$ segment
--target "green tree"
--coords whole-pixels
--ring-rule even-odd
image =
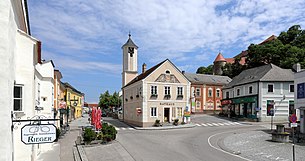
[[[222,75],[224,76],[228,76],[228,77],[232,78],[236,76],[242,72],[242,71],[246,69],[246,66],[244,65],[242,65],[238,62],[240,62],[241,58],[235,58],[235,60],[233,64],[228,63],[224,64],[226,65],[222,67],[223,73]]]
[[[203,66],[198,68],[196,72],[198,74],[213,74],[213,65],[210,65],[206,67]]]
[[[99,103],[98,105],[103,108],[115,107],[119,107],[121,105],[121,101],[119,95],[119,93],[115,91],[112,95],[110,95],[108,90],[106,91],[104,91],[106,92],[101,94],[99,99]]]

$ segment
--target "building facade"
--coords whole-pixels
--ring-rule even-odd
[[[82,117],[82,113],[83,97],[83,93],[82,93],[73,87],[73,86],[66,82],[67,83],[63,83],[65,88],[65,96],[64,96],[66,103],[68,111],[68,117],[69,121],[74,120],[78,118]]]
[[[125,86],[123,88],[123,115],[124,121],[130,124],[143,127],[152,126],[156,120],[160,120],[161,123],[170,123],[175,119],[179,119],[179,122],[186,121],[186,122],[190,120],[183,120],[184,112],[186,111],[190,111],[189,105],[190,87],[190,83],[187,79],[177,68],[174,64],[167,59],[146,71],[145,70],[138,76],[130,82]]]
[[[288,69],[283,69],[272,64],[266,65],[250,69],[244,71],[237,76],[233,78],[231,82],[223,88],[223,96],[222,105],[224,109],[229,110],[231,116],[241,117],[253,119],[260,121],[270,121],[271,119],[275,121],[288,121],[289,115],[293,113],[294,105],[294,91],[293,74],[292,70]]]
[[[210,75],[204,74],[200,74],[184,73],[184,74],[188,79],[191,83],[191,88],[189,89],[191,94],[191,99],[190,97],[192,113],[217,113],[222,110],[221,109],[222,91],[222,87],[230,82],[231,80],[229,77],[225,76]]]
[[[295,78],[294,86],[296,91],[294,96],[296,113],[297,113],[297,117],[300,122],[300,131],[301,133],[305,133],[305,70],[301,70],[300,63],[299,65],[298,63],[297,68],[294,78]]]
[[[151,68],[146,71],[146,64],[142,64],[142,72],[138,75],[137,64],[138,48],[132,40],[130,34],[126,43],[122,46],[123,54],[122,90],[123,114],[123,118],[124,122],[138,126],[144,127],[153,125],[157,119],[163,122],[171,122],[175,119],[183,120],[184,111],[190,111],[189,104],[189,93],[190,83],[187,79],[172,62],[167,59]],[[188,119],[183,121],[190,121]]]

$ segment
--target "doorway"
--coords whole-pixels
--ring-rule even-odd
[[[170,108],[164,108],[164,122],[170,122],[170,117],[169,119],[170,115]]]

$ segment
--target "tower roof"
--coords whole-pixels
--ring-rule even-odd
[[[225,61],[223,62],[227,61],[226,60],[221,53],[219,53],[214,61],[215,62]]]
[[[129,32],[129,37],[127,41],[122,47],[122,48],[126,46],[131,47],[135,47],[137,50],[138,46],[132,41],[131,36],[131,35]]]

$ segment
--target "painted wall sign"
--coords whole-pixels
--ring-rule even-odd
[[[54,124],[41,124],[39,125],[26,125],[21,128],[21,141],[25,144],[34,144],[49,143],[53,143],[56,138],[56,128]]]
[[[176,105],[174,103],[170,103],[164,102],[166,103],[160,103],[160,105],[172,106]]]

